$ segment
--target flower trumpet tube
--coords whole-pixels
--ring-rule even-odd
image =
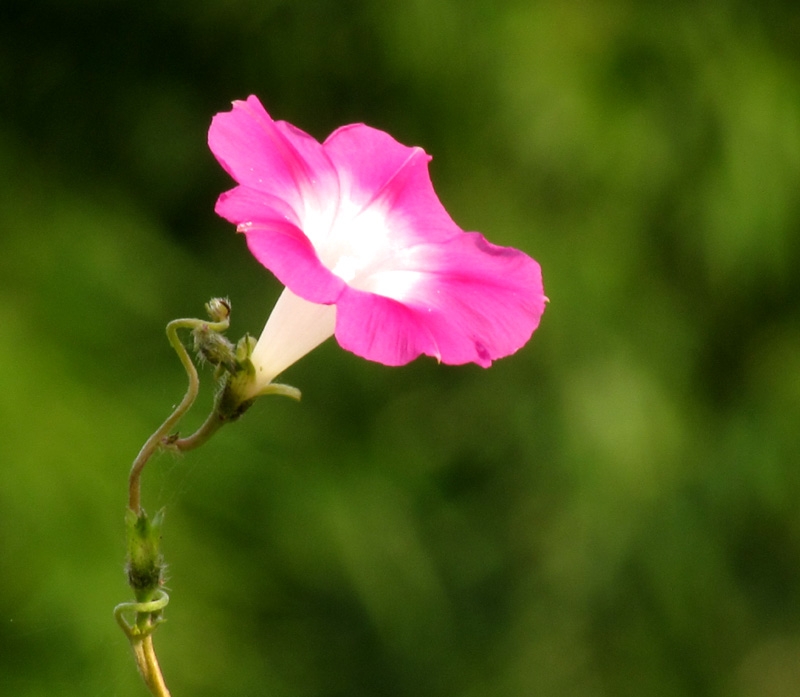
[[[448,215],[435,193],[427,170],[430,157],[421,148],[402,145],[386,133],[359,123],[338,128],[322,143],[286,122],[273,120],[256,97],[234,102],[231,111],[215,115],[209,131],[209,148],[238,185],[219,196],[215,212],[236,225],[256,259],[286,287],[251,354],[254,373],[246,386],[241,386],[241,398],[251,398],[263,392],[284,369],[330,336],[349,352],[390,366],[402,365],[425,353],[447,364],[475,363],[484,367],[524,346],[538,326],[546,303],[539,263],[519,250],[493,245],[477,232],[464,232]]]

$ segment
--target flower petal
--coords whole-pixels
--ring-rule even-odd
[[[392,219],[394,233],[403,235],[403,241],[407,244],[422,240],[429,241],[440,239],[460,231],[440,202],[433,189],[428,170],[429,155],[421,148],[404,146],[386,133],[361,124],[354,124],[337,129],[324,143],[324,148],[339,174],[342,198],[362,208],[373,206],[383,207]]]
[[[285,200],[273,195],[243,186],[239,186],[220,195],[215,207],[215,212],[229,221],[237,225],[256,220],[281,220],[295,224],[300,222],[293,208],[288,205]]]
[[[213,118],[208,137],[209,146],[218,161],[238,183],[285,200],[298,214],[302,212],[309,199],[316,201],[320,197],[338,197],[338,178],[321,144],[302,131],[284,122],[274,122],[256,97],[251,95],[246,101],[234,101],[232,111],[218,114]]]
[[[257,260],[273,272],[280,282],[308,301],[327,304],[331,304],[337,301],[345,284],[343,280],[328,270],[319,259],[313,246],[306,236],[296,225],[281,219],[261,220],[239,224],[238,230],[246,235],[248,247]]]
[[[405,267],[386,271],[387,278],[378,283],[385,290],[402,289],[402,298],[394,298],[348,288],[338,302],[336,338],[343,347],[363,357],[389,365],[402,365],[422,354],[433,356],[448,364],[476,363],[487,368],[495,359],[512,354],[527,342],[539,323],[545,303],[539,264],[522,252],[489,244],[479,233],[464,233],[443,243],[422,245],[406,258]]]

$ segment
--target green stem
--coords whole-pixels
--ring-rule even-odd
[[[134,647],[134,651],[139,669],[146,685],[154,697],[171,697],[163,677],[154,648],[153,643],[152,635],[147,635],[138,643]]]
[[[184,438],[179,438],[170,444],[171,446],[182,452],[193,450],[206,442],[225,422],[215,408],[209,415],[204,423],[191,435]]]
[[[194,329],[196,346],[198,334],[224,332],[229,326],[230,307],[226,301],[213,300],[207,306],[212,322],[195,319],[180,319],[170,322],[166,329],[167,337],[177,354],[188,376],[187,391],[180,403],[163,423],[147,440],[133,462],[129,477],[128,521],[129,529],[129,581],[139,602],[122,603],[115,608],[115,617],[128,638],[133,650],[139,671],[148,689],[154,697],[170,697],[154,649],[152,633],[162,621],[162,612],[170,597],[158,587],[163,581],[163,565],[158,547],[160,520],[158,515],[150,524],[141,506],[141,478],[144,467],[156,451],[163,446],[187,450],[197,447],[208,439],[224,422],[215,410],[195,434],[183,440],[171,435],[174,428],[194,403],[199,391],[199,377],[193,362],[178,335],[178,329]],[[135,613],[135,622],[131,624],[124,618],[127,612]]]
[[[129,477],[129,508],[139,515],[141,512],[141,474],[146,464],[180,420],[194,403],[199,391],[199,380],[197,371],[185,347],[178,336],[177,331],[182,328],[193,329],[205,325],[213,331],[224,331],[228,328],[229,322],[227,318],[217,323],[206,322],[196,319],[180,319],[171,321],[167,326],[166,332],[170,343],[176,352],[187,374],[189,381],[187,392],[178,406],[154,433],[146,441],[133,463]]]
[[[141,603],[131,602],[122,603],[116,606],[114,613],[117,621],[130,641],[140,674],[149,690],[154,697],[171,697],[165,682],[156,656],[152,638],[152,634],[154,630],[162,620],[160,616],[163,609],[169,603],[169,597],[166,592],[159,590],[153,600]],[[136,623],[132,626],[128,623],[124,616],[126,612],[136,613]]]

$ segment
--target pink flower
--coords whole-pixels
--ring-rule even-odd
[[[255,396],[288,366],[333,334],[342,347],[362,357],[388,365],[402,365],[424,353],[448,364],[476,363],[487,368],[493,360],[513,353],[527,342],[539,323],[546,302],[538,263],[518,250],[491,245],[479,233],[465,233],[452,221],[434,192],[428,173],[429,156],[420,148],[403,146],[386,133],[361,124],[343,126],[321,143],[286,122],[273,121],[254,95],[243,101],[234,101],[232,111],[215,115],[209,131],[209,145],[215,157],[239,185],[221,195],[215,210],[244,233],[251,253],[286,286],[251,356],[257,379],[249,391]]]

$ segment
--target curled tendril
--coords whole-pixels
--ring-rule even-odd
[[[160,615],[170,600],[168,594],[162,590],[157,590],[152,600],[143,602],[127,602],[117,605],[113,611],[116,619],[128,638],[134,653],[139,671],[146,685],[154,697],[170,697],[170,693],[165,683],[155,652],[152,639],[152,634],[156,627],[165,620]],[[136,613],[136,618],[133,624],[129,624],[125,617],[125,613]]]
[[[165,621],[160,615],[169,602],[169,596],[164,590],[158,590],[152,600],[144,602],[124,602],[117,605],[114,609],[114,617],[130,641],[140,640],[152,633],[159,624]],[[138,620],[131,625],[125,618],[125,613],[136,613]],[[148,621],[142,622],[138,618],[149,615]]]
[[[174,320],[167,325],[166,333],[169,341],[176,352],[187,374],[189,384],[184,398],[175,410],[146,442],[134,461],[129,477],[129,508],[138,514],[141,512],[141,483],[140,483],[142,471],[152,455],[163,445],[167,444],[171,436],[171,431],[193,404],[199,391],[199,378],[191,358],[178,335],[178,329],[201,330],[205,332],[217,333],[227,330],[230,320],[230,305],[225,301],[216,299],[207,304],[207,310],[213,318],[220,318],[215,323],[197,319],[182,319]]]

